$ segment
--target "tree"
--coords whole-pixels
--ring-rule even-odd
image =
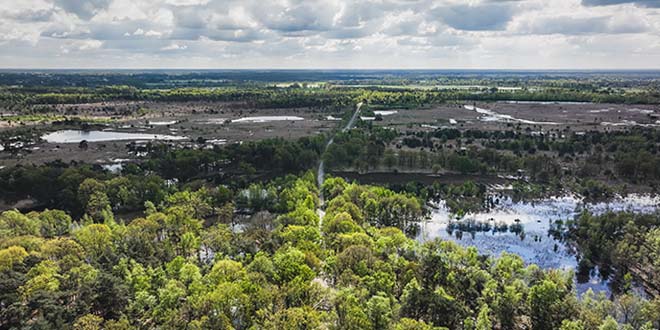
[[[30,235],[39,236],[39,225],[37,222],[16,210],[11,210],[0,213],[0,239],[5,238],[19,236]]]
[[[559,327],[562,319],[561,309],[562,299],[564,294],[557,284],[549,280],[543,280],[542,282],[532,287],[529,294],[528,299],[532,321],[533,330],[551,330]]]
[[[102,257],[109,257],[113,255],[114,247],[112,240],[112,233],[110,228],[104,224],[91,224],[83,227],[74,232],[75,239],[77,240],[84,249],[87,255],[93,260],[100,262]]]
[[[599,327],[598,330],[618,330],[618,324],[616,320],[611,316],[608,316]]]
[[[47,209],[38,213],[30,213],[29,216],[33,217],[39,222],[41,235],[45,237],[51,237],[62,236],[68,234],[72,224],[72,220],[70,216],[61,210],[49,210]]]
[[[91,314],[87,314],[77,319],[73,325],[73,330],[100,330],[103,320],[101,317]]]
[[[18,263],[22,263],[24,259],[29,255],[24,248],[19,246],[12,246],[0,250],[0,273],[4,272],[4,271],[12,269],[13,266]]]
[[[281,283],[286,283],[292,281],[294,278],[299,277],[304,280],[307,281],[311,280],[314,276],[314,272],[305,262],[305,254],[301,251],[292,247],[285,247],[276,252],[273,258],[278,280]]]
[[[85,212],[96,222],[102,222],[104,219],[104,212],[111,212],[110,202],[108,197],[105,192],[99,191],[94,191],[89,197],[86,204],[85,208]]]
[[[298,330],[317,329],[321,328],[322,314],[308,306],[296,307],[282,310],[276,313],[273,320],[269,326],[275,329],[287,329]]]
[[[390,327],[391,320],[393,313],[389,298],[385,296],[381,295],[375,295],[368,300],[366,305],[367,311],[371,324],[374,329],[386,329]]]
[[[491,324],[489,313],[490,313],[490,309],[487,304],[486,306],[485,303],[481,308],[479,312],[477,317],[475,330],[492,330],[492,322]]]
[[[585,329],[582,321],[563,320],[561,326],[558,330],[583,330]]]

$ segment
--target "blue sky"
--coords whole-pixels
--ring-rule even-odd
[[[0,66],[7,68],[418,68],[529,69],[660,68],[660,0],[511,0],[437,1],[415,0],[171,0],[0,0]]]

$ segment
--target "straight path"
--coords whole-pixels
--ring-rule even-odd
[[[332,137],[327,143],[321,155],[321,159],[319,165],[317,173],[317,183],[319,188],[319,192],[320,206],[324,204],[324,198],[322,189],[322,185],[324,181],[325,172],[324,169],[324,162],[322,158],[323,155],[328,148],[334,141],[334,137]],[[361,102],[356,105],[356,109],[349,121],[341,131],[344,132],[352,128],[356,121],[363,103]]]

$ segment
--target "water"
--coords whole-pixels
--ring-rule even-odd
[[[297,121],[304,120],[304,118],[296,116],[257,116],[253,117],[244,117],[230,121],[233,123],[262,123],[276,121]]]
[[[510,115],[500,114],[496,112],[491,110],[485,109],[470,105],[464,105],[464,108],[468,110],[475,111],[484,116],[481,116],[480,120],[486,122],[517,122],[525,124],[554,125],[560,125],[556,122],[540,122],[522,119],[516,118]]]
[[[593,104],[593,102],[587,102],[567,101],[504,101],[505,103],[512,104],[529,104],[550,105],[555,104],[562,105],[578,105],[589,104]]]
[[[209,118],[207,119],[201,119],[195,120],[193,121],[199,123],[203,124],[220,125],[227,123],[227,119],[225,118]]]
[[[102,168],[114,174],[120,173],[123,169],[123,163],[115,163],[111,164],[107,164],[101,165]]]
[[[623,120],[620,122],[601,122],[602,127],[603,126],[630,126],[651,127],[656,127],[660,126],[657,121],[655,124],[645,124],[630,120]]]
[[[176,120],[173,120],[169,121],[148,121],[149,126],[150,125],[157,126],[162,126],[173,125],[177,123],[177,121]]]
[[[189,138],[182,136],[154,134],[121,132],[103,131],[62,130],[46,134],[41,137],[44,140],[50,143],[79,143],[84,140],[90,142],[116,141],[129,140],[184,140]]]
[[[398,112],[397,110],[384,110],[380,111],[373,111],[375,115],[387,116],[395,114],[399,113]]]
[[[580,198],[573,196],[552,197],[536,202],[515,202],[508,198],[501,198],[496,207],[486,211],[465,215],[460,221],[474,220],[479,223],[488,223],[492,226],[499,223],[510,225],[519,223],[524,227],[525,239],[511,232],[479,232],[472,234],[467,232],[457,235],[457,230],[450,234],[446,228],[452,221],[456,221],[455,217],[448,209],[444,201],[440,201],[432,211],[431,220],[422,225],[422,232],[418,238],[421,242],[438,237],[454,241],[463,246],[476,246],[481,253],[498,257],[502,252],[514,253],[521,256],[527,264],[537,264],[542,268],[575,269],[577,265],[575,256],[570,254],[564,244],[547,235],[551,224],[557,220],[573,219],[583,208],[595,214],[602,214],[608,211],[626,211],[638,213],[653,213],[660,208],[660,196],[634,195],[619,197],[609,202],[593,203],[586,203]],[[578,292],[584,292],[588,288],[598,291],[607,290],[607,285],[594,276],[588,283],[578,285]]]
[[[227,140],[225,139],[210,139],[212,140],[207,140],[206,142],[213,145],[223,145],[227,143]]]

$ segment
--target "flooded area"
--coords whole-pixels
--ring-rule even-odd
[[[230,121],[233,123],[261,123],[277,121],[300,121],[305,119],[297,116],[255,116],[253,117],[244,117]]]
[[[510,104],[528,104],[533,105],[531,104],[546,105],[551,105],[555,104],[560,105],[576,105],[593,104],[593,102],[587,102],[567,101],[503,101],[503,103]]]
[[[62,130],[43,135],[41,138],[50,143],[80,143],[81,141],[96,142],[112,141],[135,140],[184,140],[189,138],[182,136],[167,135],[157,134],[135,133],[122,132],[104,131],[63,130]]]
[[[481,253],[496,256],[504,252],[519,254],[529,264],[536,264],[543,268],[575,269],[577,263],[574,255],[569,252],[564,244],[550,236],[548,232],[552,223],[572,219],[584,209],[596,214],[602,214],[609,211],[626,211],[646,214],[656,212],[660,207],[660,196],[638,195],[633,194],[626,197],[618,197],[608,202],[592,203],[585,202],[580,198],[573,196],[554,197],[535,202],[516,202],[507,197],[497,198],[493,197],[497,203],[495,207],[483,212],[467,214],[460,218],[450,212],[444,201],[437,202],[432,210],[430,221],[422,225],[422,231],[417,240],[426,241],[437,237],[454,241],[463,246],[476,246]],[[579,290],[583,292],[588,288],[595,290],[607,290],[606,285],[594,276],[590,283],[580,284]],[[459,228],[473,228],[474,230],[464,231]],[[522,228],[522,234],[513,228]]]
[[[536,125],[558,125],[561,123],[553,122],[543,122],[527,120],[514,117],[510,115],[501,114],[494,111],[482,108],[477,107],[472,105],[464,105],[464,109],[475,111],[482,115],[479,120],[486,122],[517,122],[525,124]]]
[[[164,120],[162,121],[148,121],[148,124],[154,126],[164,126],[173,125],[177,123],[179,121],[175,120]]]
[[[374,111],[372,112],[376,115],[386,116],[393,115],[398,113],[398,110],[383,110],[379,111]]]
[[[613,127],[620,126],[631,126],[650,127],[658,127],[660,123],[658,121],[654,124],[645,124],[639,123],[635,121],[629,120],[623,120],[620,122],[601,122],[602,127],[603,126],[615,126]]]

